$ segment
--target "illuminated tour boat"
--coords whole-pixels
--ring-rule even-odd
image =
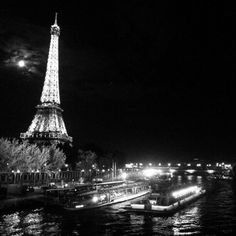
[[[98,192],[97,191],[96,186],[95,186],[91,184],[81,184],[79,185],[71,186],[67,186],[52,188],[45,191],[45,194],[44,203],[49,206],[58,206],[63,207],[64,205],[68,200],[68,199],[72,198],[76,195],[90,194]]]
[[[173,213],[177,211],[188,204],[196,200],[204,194],[205,194],[206,190],[198,186],[192,186],[174,191],[171,193],[164,194],[156,193],[152,193],[150,197],[148,199],[140,201],[141,202],[134,203],[127,206],[126,209],[133,211],[147,213],[156,213],[162,215],[167,215]]]
[[[130,182],[118,181],[109,182],[95,185],[96,190],[81,193],[80,191],[70,191],[69,195],[66,194],[61,198],[63,207],[65,210],[74,211],[93,209],[111,205],[128,201],[150,194],[151,190],[149,186],[146,182]]]

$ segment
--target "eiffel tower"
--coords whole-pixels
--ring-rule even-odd
[[[58,62],[58,44],[60,32],[60,28],[57,24],[57,12],[55,18],[55,23],[51,27],[51,38],[45,79],[42,93],[41,95],[40,104],[36,106],[37,111],[29,127],[27,132],[20,134],[20,138],[26,140],[33,142],[45,144],[51,144],[55,143],[57,144],[72,143],[72,137],[68,136],[62,115],[63,110],[60,107],[59,81],[58,73],[59,69]]]

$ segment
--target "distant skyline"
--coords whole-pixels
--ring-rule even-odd
[[[124,152],[129,160],[138,160],[186,160],[196,158],[208,160],[236,160],[236,111],[236,12],[236,6],[228,3],[209,3],[202,1],[179,3],[148,1],[129,1],[123,4],[119,1],[91,3],[79,1],[78,5],[49,2],[45,5],[28,4],[11,1],[2,5],[0,11],[0,93],[1,115],[0,137],[19,137],[20,133],[26,131],[36,111],[35,107],[39,102],[45,76],[50,37],[50,27],[54,21],[55,12],[58,12],[58,24],[61,29],[59,45],[59,83],[61,99],[61,106],[64,110],[63,116],[68,133],[73,138],[75,147],[82,147],[87,144],[94,144],[105,150]],[[20,68],[17,64],[20,59],[25,59],[26,66]]]

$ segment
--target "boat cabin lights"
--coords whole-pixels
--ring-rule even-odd
[[[183,196],[189,193],[195,193],[199,192],[201,188],[200,188],[197,186],[192,186],[190,187],[176,191],[172,193],[172,195],[174,198],[178,198]]]
[[[101,195],[100,198],[103,202],[104,199],[105,201],[106,195]]]
[[[94,203],[98,202],[98,197],[96,196],[95,195],[92,199],[92,200]]]
[[[75,208],[83,208],[85,206],[83,205],[76,205]]]

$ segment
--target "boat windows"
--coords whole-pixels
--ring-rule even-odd
[[[132,188],[128,188],[130,189],[127,189],[127,194],[132,194],[133,193],[133,189]]]

